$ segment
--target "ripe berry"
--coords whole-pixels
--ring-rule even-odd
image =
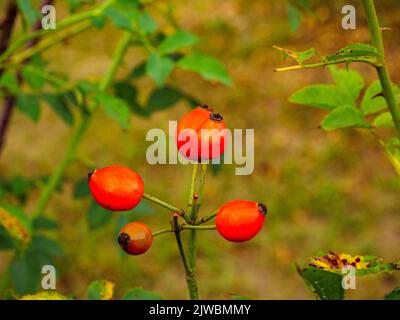
[[[142,178],[135,172],[128,167],[120,166],[111,166],[96,170],[89,174],[89,186],[92,194],[98,204],[107,209],[114,211],[124,211],[132,209],[137,206],[141,199],[144,192],[144,186]]]
[[[217,113],[213,113],[206,104],[205,106],[196,108],[187,114],[179,121],[177,129],[177,147],[181,154],[188,159],[197,161],[213,159],[219,157],[224,153],[226,140],[226,131],[222,116]]]
[[[265,204],[243,200],[234,200],[222,206],[219,210],[216,216],[216,226],[219,233],[227,240],[235,242],[240,242],[249,240],[255,236],[261,229],[263,225],[267,211]]]
[[[139,255],[145,253],[151,246],[153,238],[151,231],[147,225],[139,222],[132,222],[125,225],[121,230],[118,237],[118,242],[122,249],[127,253],[133,255]]]

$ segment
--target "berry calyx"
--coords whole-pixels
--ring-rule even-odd
[[[144,191],[144,184],[141,176],[129,168],[124,166],[111,166],[96,170],[88,175],[89,181],[89,187],[94,198],[99,205],[106,209],[114,211],[125,211],[130,210],[136,207],[142,198]]]
[[[219,210],[216,216],[216,227],[219,233],[228,241],[239,242],[248,241],[258,234],[263,225],[267,211],[267,208],[264,204],[245,200],[234,200],[223,205]]]
[[[150,229],[146,224],[138,222],[132,222],[125,225],[121,230],[118,236],[118,242],[121,248],[127,253],[131,255],[139,255],[144,253],[149,250],[152,244],[153,238],[152,233]]]
[[[215,113],[206,105],[202,107],[198,107],[186,114],[178,123],[176,140],[178,149],[183,156],[190,160],[200,161],[203,160],[208,160],[220,157],[225,152],[226,136],[226,131],[222,115]]]

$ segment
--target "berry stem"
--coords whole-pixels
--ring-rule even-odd
[[[143,198],[144,198],[165,208],[173,212],[178,214],[180,216],[187,222],[189,221],[184,210],[176,207],[155,197],[149,194],[145,193],[143,193]]]
[[[155,237],[159,235],[167,233],[174,232],[171,228],[165,228],[153,233],[152,236]]]
[[[202,226],[186,225],[182,225],[181,228],[181,230],[214,230],[216,229],[216,225],[206,225]]]
[[[191,301],[192,300],[198,300],[199,298],[197,282],[196,276],[191,267],[188,259],[186,255],[180,234],[180,225],[179,227],[177,216],[174,216],[173,221],[173,227],[176,239],[181,257],[185,270],[186,278],[187,285]]]
[[[215,218],[218,212],[218,210],[216,211],[210,215],[208,216],[203,217],[198,221],[197,225],[200,225],[205,223]]]

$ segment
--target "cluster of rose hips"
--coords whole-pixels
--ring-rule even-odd
[[[178,124],[176,139],[177,146],[181,154],[188,159],[200,162],[221,156],[225,149],[225,127],[222,116],[205,106],[194,109],[183,117]],[[141,176],[126,166],[110,166],[101,169],[95,170],[89,174],[89,187],[94,198],[103,208],[113,211],[127,211],[137,207],[144,194],[144,184]],[[235,200],[225,204],[220,208],[215,216],[216,220],[216,229],[225,239],[235,242],[241,242],[249,240],[255,236],[262,228],[267,210],[265,204],[244,200]],[[152,231],[146,224],[139,222],[132,222],[125,225],[121,230],[118,236],[118,243],[127,254],[138,255],[145,253],[151,246],[153,239]],[[204,146],[209,149],[204,152]],[[195,148],[191,147],[193,143],[195,143]],[[181,139],[182,135],[186,139]],[[201,129],[209,129],[210,131]]]

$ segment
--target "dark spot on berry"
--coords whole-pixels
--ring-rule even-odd
[[[204,109],[208,109],[209,107],[207,104],[203,104],[201,107]]]
[[[196,201],[198,198],[198,193],[196,192],[194,192],[193,197]]]
[[[358,263],[358,261],[359,263],[361,259],[359,258],[361,257],[357,257],[355,261]]]
[[[262,203],[258,203],[257,205],[259,210],[261,213],[261,214],[265,216],[267,213],[267,207]]]
[[[88,181],[89,181],[92,175],[95,171],[96,170],[92,170],[90,171],[89,171],[87,175],[88,179]]]
[[[130,239],[129,235],[125,233],[121,233],[118,237],[118,242],[121,247],[125,247],[129,244],[130,240]]]
[[[211,113],[209,117],[212,120],[216,122],[220,122],[224,119],[223,118],[219,113]]]
[[[354,262],[350,264],[354,267],[356,267],[356,263]]]
[[[346,265],[348,261],[346,260],[348,259],[344,259],[343,258],[342,263]]]

